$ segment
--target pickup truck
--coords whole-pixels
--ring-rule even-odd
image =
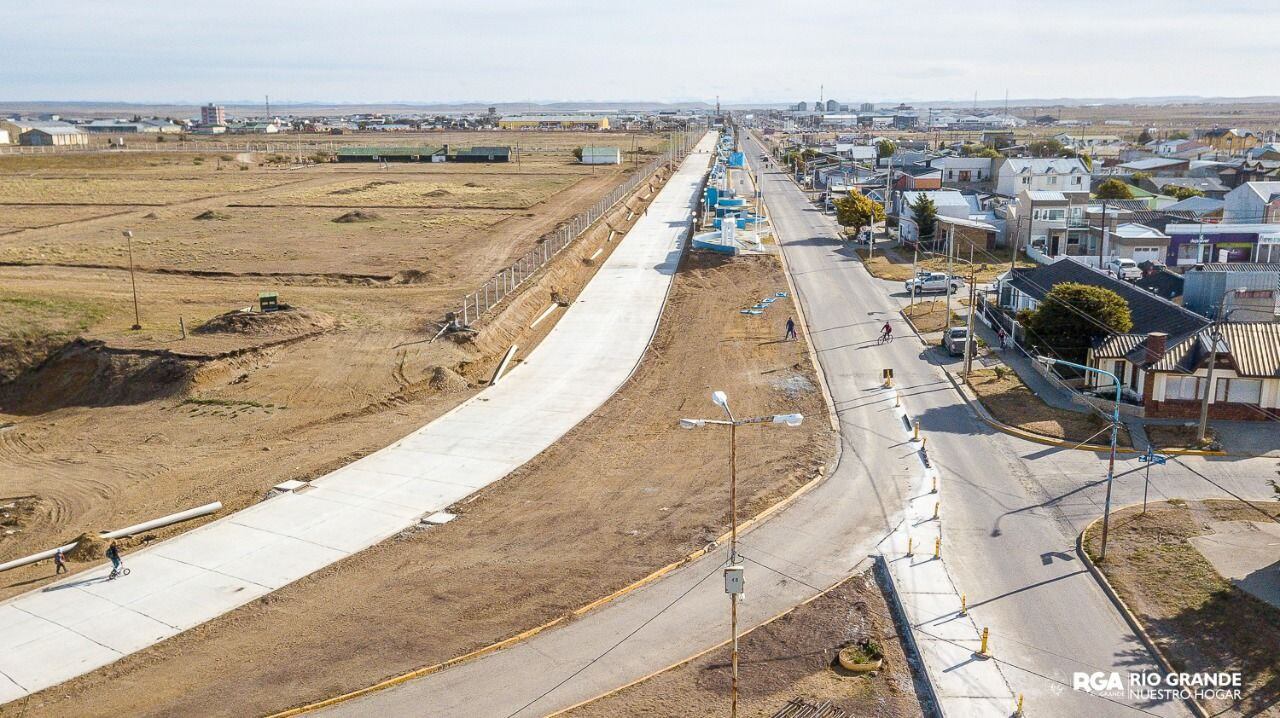
[[[1139,266],[1133,259],[1114,257],[1108,261],[1105,268],[1117,277],[1123,280],[1136,280],[1141,278],[1142,272]]]
[[[904,282],[904,286],[907,292],[914,291],[918,294],[932,292],[954,293],[963,286],[963,280],[955,275],[948,278],[947,274],[939,272],[921,273],[914,278]]]
[[[963,355],[968,338],[967,328],[963,327],[952,327],[944,336],[942,344],[945,350],[952,356],[959,356]]]

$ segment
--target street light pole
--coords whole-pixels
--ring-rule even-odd
[[[124,230],[123,233],[127,242],[127,250],[131,283],[132,287],[133,303],[135,311],[135,322],[131,329],[136,331],[141,329],[139,307],[137,295],[133,258],[131,245],[131,241],[133,234],[131,230]]]
[[[730,614],[732,650],[731,718],[736,718],[739,692],[739,652],[737,622],[737,609],[738,597],[743,587],[742,572],[737,551],[736,474],[736,430],[740,425],[769,423],[782,424],[792,427],[801,426],[803,415],[796,413],[738,419],[734,417],[728,402],[727,395],[722,391],[713,391],[712,402],[721,407],[727,416],[728,420],[704,419],[680,419],[679,427],[689,429],[698,428],[708,425],[724,425],[729,427],[730,459],[730,565],[725,569],[726,589],[730,596],[731,608]],[[731,590],[730,575],[739,577]]]
[[[1109,529],[1109,517],[1111,505],[1120,416],[1119,409],[1122,385],[1118,376],[1114,373],[1064,360],[1041,356],[1036,359],[1048,365],[1058,364],[1109,377],[1113,381],[1115,388],[1115,396],[1113,410],[1110,443],[1110,453],[1107,478],[1100,552],[1098,562],[1105,560]]]

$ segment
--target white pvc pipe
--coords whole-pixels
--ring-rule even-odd
[[[493,385],[497,384],[517,350],[517,345],[512,345],[505,355],[497,369],[489,385]]]
[[[145,531],[162,527],[211,514],[222,509],[223,505],[219,502],[214,502],[206,505],[113,531],[100,533],[100,538],[107,540],[126,537]],[[14,560],[0,565],[0,572],[27,565],[52,558],[58,550],[66,552],[74,548],[77,544],[73,543]]]
[[[557,308],[559,304],[553,303],[536,318],[529,326],[530,329],[536,328],[539,324]]]

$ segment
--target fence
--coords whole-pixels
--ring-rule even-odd
[[[539,245],[491,278],[479,289],[463,297],[461,307],[451,319],[465,327],[502,301],[580,236],[639,185],[647,181],[659,168],[668,163],[676,164],[685,157],[698,138],[694,133],[683,132],[676,136],[677,145],[646,165],[625,182],[614,189],[590,208],[578,214],[553,233],[543,238]]]

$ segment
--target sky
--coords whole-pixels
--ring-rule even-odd
[[[844,102],[956,100],[1020,98],[1280,95],[1280,1],[1131,0],[1019,1],[975,0],[638,0],[290,0],[187,2],[56,0],[29,4],[0,24],[0,101],[62,100],[148,102],[260,101],[268,93],[273,102],[418,103],[592,101],[721,101],[728,103],[813,101],[822,95]]]

